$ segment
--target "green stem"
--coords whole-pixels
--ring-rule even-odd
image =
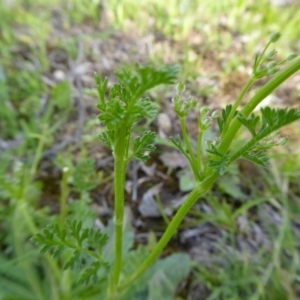
[[[115,214],[114,218],[115,228],[115,255],[114,266],[112,274],[112,284],[111,288],[115,289],[118,283],[121,270],[122,266],[122,249],[123,227],[124,201],[124,186],[127,161],[124,157],[121,158],[115,157],[114,179],[115,179],[114,187],[115,195]]]
[[[180,124],[183,136],[184,141],[186,146],[188,150],[188,153],[190,157],[190,164],[193,171],[194,176],[196,181],[199,182],[200,180],[199,171],[197,167],[197,161],[194,154],[188,135],[185,123],[185,121],[184,117],[180,117]]]
[[[244,87],[243,88],[241,92],[236,100],[234,104],[227,120],[225,126],[223,130],[223,133],[227,131],[229,126],[230,126],[231,121],[234,116],[235,113],[242,100],[249,89],[255,80],[256,79],[252,76],[251,76]]]
[[[60,218],[61,226],[63,226],[65,217],[66,216],[67,208],[66,209],[67,205],[68,189],[68,181],[67,183],[68,177],[68,169],[66,166],[63,170],[61,185],[61,189],[60,206]]]
[[[183,204],[179,209],[175,215],[161,238],[153,250],[150,254],[145,260],[138,268],[132,276],[120,286],[118,287],[118,291],[121,291],[132,284],[135,280],[151,266],[155,261],[177,230],[180,224],[186,215],[190,210],[195,203],[199,198],[199,197],[203,195],[209,191],[212,185],[218,177],[218,173],[213,175],[202,182],[197,184],[196,185]]]
[[[199,170],[201,170],[202,164],[202,144],[203,132],[199,127],[199,130],[197,142],[197,157]]]
[[[260,54],[255,66],[254,65],[254,70],[252,71],[256,71],[256,69],[260,64],[262,62],[262,58],[263,59],[266,52],[266,51],[272,42],[270,40],[265,47],[261,54]]]
[[[46,140],[45,138],[47,134],[47,126],[48,125],[44,124],[42,126],[42,131],[40,136],[39,137],[39,141],[35,155],[30,172],[31,179],[32,178],[33,178],[36,172],[40,159],[41,159],[44,146]]]

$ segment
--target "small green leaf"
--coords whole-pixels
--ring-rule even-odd
[[[107,77],[105,78],[103,82],[102,81],[100,76],[96,73],[93,75],[95,76],[96,86],[97,87],[98,95],[100,100],[100,104],[101,110],[105,110],[106,107],[105,102],[105,94],[107,87],[108,81]]]
[[[253,113],[250,118],[246,119],[243,114],[240,113],[239,112],[237,117],[240,122],[249,130],[253,137],[254,136],[256,135],[256,127],[260,119],[259,116],[255,116]]]
[[[140,98],[144,93],[158,85],[165,84],[174,84],[177,78],[179,69],[178,65],[172,65],[164,66],[160,68],[156,69],[152,65],[148,65],[143,67],[136,63],[135,70],[133,70],[127,66],[123,67],[120,71],[116,72],[116,75],[120,83],[124,86],[128,87],[135,99],[136,98]]]
[[[269,158],[265,152],[264,151],[260,151],[258,152],[247,152],[242,155],[243,157],[252,162],[256,164],[260,165],[264,167],[268,167],[269,165]]]
[[[158,107],[155,103],[151,102],[149,98],[144,99],[140,98],[135,104],[130,116],[129,126],[132,126],[133,124],[142,120],[145,118],[150,118],[148,119],[153,120],[156,116],[158,111]]]
[[[53,87],[51,93],[51,101],[57,105],[60,109],[65,109],[69,107],[71,103],[70,98],[71,100],[71,89],[70,89],[68,81],[62,81]]]
[[[219,173],[222,177],[223,176],[226,170],[229,165],[230,161],[230,156],[229,151],[225,154],[221,153],[212,143],[210,149],[205,150],[210,153],[219,157],[220,157],[220,160],[210,159],[208,163],[208,167],[214,167],[215,171]]]
[[[124,119],[125,118],[127,109],[123,102],[120,99],[116,98],[112,98],[108,103],[107,101],[106,110],[101,113],[98,118],[101,121],[108,127],[109,126],[120,126]],[[99,104],[98,107],[99,109]]]
[[[284,108],[286,109],[273,109],[269,107],[263,107],[265,108],[261,108],[262,120],[262,124],[261,128],[257,134],[260,139],[267,136],[271,133],[295,121],[300,119],[300,110],[295,108],[290,109]]]
[[[176,138],[174,137],[170,137],[171,142],[172,142],[179,151],[186,157],[188,158],[186,159],[190,159],[186,149],[183,142],[180,137],[179,134]]]
[[[132,157],[142,161],[146,161],[150,158],[149,157],[147,153],[153,151],[155,148],[154,143],[155,145],[155,137],[156,137],[155,133],[150,131],[145,131],[141,137],[139,137],[135,138],[134,142],[133,153]]]
[[[120,100],[126,104],[128,105],[131,101],[132,99],[132,95],[130,91],[121,85],[119,84],[115,84],[110,90],[109,97],[109,101],[116,98]]]
[[[110,149],[112,149],[112,146],[111,141],[107,132],[103,132],[98,135],[98,136],[101,141]]]
[[[222,114],[222,118],[217,118],[217,121],[220,133],[222,133],[225,125],[227,121],[227,120],[230,115],[232,109],[232,105],[231,104],[227,104],[225,108],[223,108],[221,114]],[[233,117],[239,112],[236,111]]]
[[[75,263],[78,259],[80,254],[79,250],[75,250],[73,253],[72,257],[67,261],[63,267],[63,270],[66,270],[75,264]]]

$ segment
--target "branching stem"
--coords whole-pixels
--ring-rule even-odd
[[[150,254],[129,279],[118,287],[118,291],[121,291],[132,284],[135,280],[153,264],[160,254],[172,237],[178,228],[180,224],[186,215],[198,199],[209,191],[212,185],[218,177],[218,174],[214,174],[214,175],[200,183],[196,184],[196,185],[185,201],[175,215],[161,238],[153,250]]]

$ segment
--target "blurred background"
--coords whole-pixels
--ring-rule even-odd
[[[29,238],[59,213],[61,198],[66,197],[74,214],[84,211],[91,223],[103,229],[113,216],[112,155],[98,139],[100,128],[97,118],[97,94],[94,81],[94,71],[109,79],[109,87],[116,81],[115,72],[123,66],[132,67],[136,64],[160,66],[164,64],[180,64],[180,81],[187,83],[187,93],[211,109],[221,108],[234,101],[249,77],[256,53],[262,50],[272,32],[278,31],[283,35],[276,45],[279,60],[292,52],[299,53],[300,39],[300,0],[220,0],[216,1],[200,0],[139,1],[135,0],[0,0],[0,263],[0,299],[68,299],[60,295],[47,266],[39,260],[38,251]],[[289,143],[272,151],[270,169],[259,168],[242,160],[230,168],[229,172],[218,181],[213,191],[200,201],[188,216],[174,240],[165,251],[165,255],[175,252],[186,252],[194,263],[189,276],[176,289],[176,299],[216,299],[287,300],[300,299],[300,189],[299,185],[300,165],[300,130],[297,122],[282,132],[290,136]],[[157,150],[146,165],[137,161],[130,165],[126,183],[126,202],[129,221],[135,233],[134,244],[147,243],[150,231],[159,237],[174,212],[193,185],[186,161],[168,143],[168,137],[180,132],[171,101],[176,88],[163,86],[154,90],[148,95],[159,104],[160,112],[156,121],[136,129],[141,131],[147,126],[158,133]],[[291,78],[263,102],[273,107],[299,107],[300,91],[300,73]],[[196,127],[196,115],[190,115],[187,122],[192,133]],[[263,79],[250,90],[248,98],[267,80]],[[67,175],[62,171],[68,168]]]

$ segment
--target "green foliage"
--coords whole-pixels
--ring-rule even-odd
[[[102,256],[102,250],[106,243],[108,238],[106,234],[102,234],[99,230],[95,230],[91,228],[82,229],[82,222],[74,220],[73,222],[66,221],[62,229],[58,223],[51,225],[44,229],[42,233],[37,234],[34,238],[35,242],[41,247],[41,253],[51,252],[54,257],[61,257],[64,261],[63,270],[73,267],[80,266],[84,270],[79,277],[79,283],[89,283],[90,279],[95,282],[98,280],[97,273],[100,267],[102,267],[108,270],[109,266]]]
[[[213,160],[211,159],[208,164],[208,167],[213,167],[215,171],[219,173],[221,176],[224,175],[225,172],[229,164],[230,160],[230,156],[229,151],[224,155],[224,154],[218,151],[216,147],[215,147],[212,143],[211,148],[205,150],[208,152],[220,158],[218,159],[220,160]]]
[[[282,109],[273,109],[269,107],[265,107],[261,109],[262,119],[262,124],[261,128],[258,133],[258,136],[260,139],[285,126],[300,119],[300,110],[295,108],[289,109],[288,108]]]
[[[254,152],[248,151],[244,153],[243,152],[242,156],[252,162],[256,164],[260,165],[264,167],[268,167],[269,165],[269,158],[265,152],[264,151],[260,151]]]
[[[134,142],[133,151],[132,157],[142,161],[146,161],[149,159],[149,155],[146,153],[153,151],[155,148],[154,143],[155,145],[155,138],[156,136],[154,132],[146,131],[146,133],[145,131],[141,137],[139,137],[135,138]]]
[[[79,192],[88,191],[94,188],[98,185],[98,183],[95,172],[95,163],[94,159],[89,158],[83,160],[76,166],[73,177],[73,188],[74,190]]]
[[[130,68],[126,67],[123,68],[116,73],[117,78],[122,85],[128,87],[134,98],[140,98],[144,93],[153,88],[159,85],[164,84],[174,84],[177,78],[179,70],[179,66],[177,65],[164,66],[158,69],[152,68],[154,67],[150,65],[146,66],[141,66],[136,64],[134,72]]]
[[[120,295],[117,299],[119,300],[134,299],[143,299],[147,300],[158,299],[173,299],[179,283],[188,276],[191,268],[191,262],[189,256],[185,254],[173,254],[168,257],[159,260],[144,274],[132,285],[122,293]],[[145,259],[149,253],[146,247],[140,246],[135,250],[128,253],[124,260],[123,275],[125,278],[134,272]]]
[[[220,133],[222,134],[223,132],[224,127],[231,113],[232,109],[232,105],[231,104],[227,104],[225,108],[223,108],[221,114],[222,114],[222,118],[217,118],[217,120],[219,128]]]
[[[62,81],[53,87],[51,93],[51,99],[59,109],[65,109],[69,108],[71,101],[70,102],[71,95],[71,91],[69,85],[70,84],[66,81]]]
[[[174,299],[176,289],[179,284],[182,280],[188,276],[190,270],[191,262],[189,256],[185,254],[173,254],[165,259],[157,262],[153,267],[152,271],[153,273],[152,278],[150,279],[148,284],[149,288],[149,294],[147,300],[156,299],[163,299],[170,300]]]
[[[107,85],[107,79],[102,81],[98,75],[95,75],[96,83],[100,102],[97,106],[101,112],[98,119],[105,125],[106,130],[100,134],[100,138],[110,149],[115,150],[121,140],[130,140],[132,126],[145,118],[154,119],[158,110],[157,105],[148,98],[139,98],[146,92],[157,85],[174,83],[177,76],[178,70],[178,66],[168,66],[157,69],[149,65],[144,67],[137,65],[135,70],[125,67],[116,73],[119,83],[113,85],[109,92],[109,96],[107,100],[105,96]],[[142,136],[143,148],[154,149],[151,145],[153,138],[148,139],[150,143],[148,146],[144,144],[147,140],[146,136]],[[137,158],[144,160],[145,158],[141,158],[139,149],[135,148],[133,151]],[[135,147],[141,142],[138,138],[134,143]],[[125,147],[123,144],[118,147]]]
[[[239,113],[238,116],[238,120],[249,130],[253,137],[254,136],[256,135],[256,127],[260,119],[259,116],[254,115],[256,114],[252,114],[250,118],[248,118],[248,119],[243,116],[243,114]]]
[[[262,166],[267,167],[269,159],[265,151],[273,147],[279,145],[284,145],[287,140],[286,136],[278,141],[278,142],[272,139],[272,135],[276,135],[276,132],[281,128],[287,125],[300,119],[300,110],[295,108],[289,109],[273,109],[269,107],[265,107],[261,109],[262,118],[260,130],[257,130],[257,125],[259,121],[259,117],[252,115],[248,120],[240,113],[238,116],[238,120],[250,131],[252,135],[252,139],[247,143],[243,147],[237,151],[231,156],[230,161],[232,162],[241,156],[253,162]]]
[[[188,159],[190,160],[189,155],[180,136],[179,135],[176,137],[170,137],[171,142],[172,142],[177,149]]]
[[[256,137],[256,139],[261,139],[283,127],[287,125],[300,119],[300,110],[295,108],[287,109],[288,108],[282,109],[273,109],[269,107],[261,107],[262,123],[260,128],[257,132],[257,126],[261,117],[252,114],[250,118],[245,118],[243,114],[241,113],[238,114],[238,120],[249,130],[253,137]]]

